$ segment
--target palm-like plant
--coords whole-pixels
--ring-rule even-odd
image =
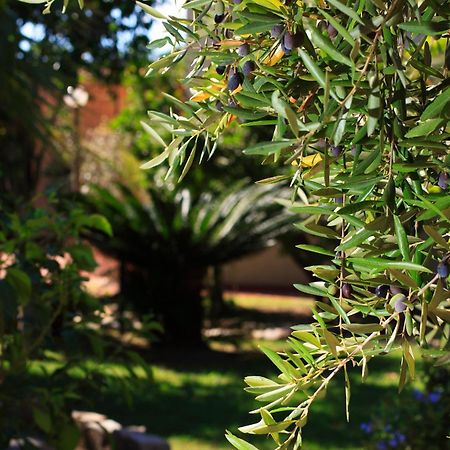
[[[88,203],[111,222],[114,233],[113,239],[96,233],[89,238],[102,250],[118,258],[121,263],[121,292],[123,297],[132,304],[137,312],[147,312],[151,310],[161,319],[165,330],[165,341],[176,345],[197,344],[202,342],[201,332],[203,315],[201,294],[207,269],[211,266],[218,266],[271,245],[275,238],[286,231],[293,219],[275,199],[287,197],[285,189],[271,185],[261,186],[255,185],[244,187],[240,182],[218,196],[208,191],[197,195],[187,188],[148,188],[148,200],[142,201],[123,185],[118,185],[116,194],[100,187],[95,187],[87,198]]]

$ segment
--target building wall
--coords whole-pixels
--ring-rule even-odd
[[[83,88],[89,93],[89,100],[85,107],[81,108],[80,113],[80,132],[83,135],[92,130],[116,117],[126,105],[126,98],[127,94],[126,87],[119,85],[114,85],[110,86],[91,80],[82,83]]]
[[[305,271],[297,265],[291,257],[283,252],[280,244],[264,250],[231,263],[224,266],[223,273],[223,279],[225,287],[230,290],[269,291],[298,292],[291,286],[295,283],[302,283],[307,282],[307,275]]]

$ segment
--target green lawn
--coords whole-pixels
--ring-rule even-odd
[[[145,380],[143,371],[138,372],[138,377],[133,379],[120,363],[109,362],[101,365],[91,360],[86,360],[83,364],[91,368],[93,372],[107,374],[106,383],[99,383],[97,392],[88,392],[81,398],[74,401],[74,407],[101,412],[126,425],[146,425],[149,432],[156,433],[169,439],[173,450],[194,450],[231,449],[224,438],[225,428],[235,432],[238,426],[249,424],[257,419],[247,413],[257,405],[251,396],[243,391],[245,375],[256,374],[270,376],[276,374],[270,362],[260,353],[254,351],[236,352],[212,351],[205,350],[193,352],[178,351],[162,357],[149,353],[147,357],[153,370],[153,381]],[[359,428],[361,422],[368,421],[374,405],[397,394],[399,354],[380,359],[370,364],[369,376],[365,384],[361,385],[359,372],[351,372],[352,380],[351,424],[345,422],[344,389],[342,379],[338,379],[332,384],[325,397],[321,398],[313,408],[309,423],[304,432],[305,450],[326,449],[361,449],[365,438]],[[34,364],[31,370],[39,379],[42,375],[39,365],[51,371],[58,366],[58,362],[52,363],[47,361]],[[262,450],[274,449],[270,440],[262,439],[251,441]],[[74,369],[73,378],[85,376],[81,370]],[[271,342],[271,348],[282,348],[282,342]],[[123,388],[128,380],[128,389]],[[251,308],[256,307],[250,300]],[[261,299],[258,305],[265,304]]]

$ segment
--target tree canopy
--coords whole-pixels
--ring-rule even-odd
[[[272,435],[276,449],[301,448],[302,434],[311,406],[337,374],[344,372],[348,416],[350,395],[349,368],[356,365],[366,377],[370,359],[400,348],[403,355],[400,370],[400,388],[416,374],[412,339],[441,365],[448,360],[447,346],[449,330],[448,288],[450,199],[448,193],[449,151],[448,109],[449,2],[312,0],[295,2],[274,0],[215,1],[193,0],[185,3],[189,19],[165,17],[144,4],[144,11],[172,26],[173,51],[151,64],[147,73],[150,78],[166,71],[183,58],[189,59],[189,71],[184,81],[194,92],[188,103],[173,102],[184,111],[183,117],[149,111],[156,139],[159,128],[171,129],[172,137],[158,157],[143,166],[148,168],[167,160],[171,171],[186,170],[200,154],[200,159],[212,154],[224,130],[236,119],[245,127],[272,127],[273,139],[243,149],[247,155],[261,158],[266,165],[282,159],[290,168],[294,200],[288,207],[299,216],[298,228],[323,239],[326,245],[299,245],[300,250],[327,255],[329,263],[308,267],[317,280],[307,285],[296,285],[299,291],[324,298],[316,303],[313,324],[295,327],[284,353],[263,350],[281,372],[277,380],[247,377],[248,389],[263,405],[253,411],[261,420],[240,429],[243,433]],[[239,450],[256,448],[229,433],[226,438]],[[200,135],[206,144],[195,148]],[[277,177],[261,180],[268,183],[279,181]]]

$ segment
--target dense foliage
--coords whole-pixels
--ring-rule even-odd
[[[448,367],[442,366],[437,367],[427,364],[424,372],[425,376],[425,386],[423,390],[417,388],[404,392],[399,396],[387,402],[381,402],[375,406],[371,415],[371,419],[360,424],[360,429],[365,433],[367,440],[366,449],[387,450],[391,448],[400,449],[423,449],[438,450],[448,448],[448,419],[450,412],[450,391],[449,386],[450,380]],[[433,424],[433,426],[423,426],[423,424]]]
[[[92,1],[81,11],[77,4],[69,5],[64,14],[60,8],[54,8],[54,14],[44,16],[40,5],[28,5],[20,1],[0,0],[0,64],[3,69],[0,74],[0,144],[3,150],[0,160],[0,188],[3,193],[9,192],[15,200],[31,198],[42,184],[44,170],[49,172],[49,155],[54,157],[62,143],[56,139],[55,125],[61,126],[61,116],[64,112],[63,98],[67,91],[67,87],[77,85],[86,74],[92,74],[104,82],[115,83],[120,80],[125,68],[132,63],[142,64],[147,60],[146,37],[147,28],[141,25],[141,15],[132,2],[105,2],[100,0]],[[67,186],[67,167],[61,164],[57,167],[52,167],[53,173],[62,176],[56,181]]]
[[[201,158],[212,154],[223,131],[236,119],[245,127],[273,127],[273,140],[245,148],[245,154],[262,156],[266,164],[281,159],[291,166],[295,202],[290,208],[303,219],[297,227],[332,244],[333,252],[326,246],[300,245],[301,250],[329,255],[329,263],[309,268],[318,280],[307,286],[297,286],[300,291],[325,298],[317,303],[314,324],[296,327],[283,354],[265,351],[281,373],[277,380],[247,377],[248,390],[264,405],[254,410],[261,420],[240,430],[252,434],[270,434],[278,449],[301,447],[301,432],[313,403],[338,373],[345,372],[347,409],[351,393],[347,373],[350,366],[359,366],[365,378],[371,358],[399,348],[403,351],[400,373],[400,387],[415,374],[415,358],[412,349],[413,339],[441,365],[448,360],[447,345],[449,329],[448,277],[450,202],[448,194],[448,101],[448,52],[449,2],[375,1],[342,2],[338,0],[293,2],[274,0],[219,1],[193,0],[184,4],[192,18],[175,21],[144,5],[142,9],[172,25],[172,52],[149,66],[149,77],[168,70],[185,56],[191,60],[185,83],[195,91],[190,101],[180,105],[185,116],[150,111],[156,139],[159,127],[172,130],[172,138],[161,155],[143,166],[149,168],[167,159],[171,172],[188,169],[199,153]],[[237,449],[255,448],[230,434],[228,438]],[[196,150],[200,135],[205,143]]]
[[[87,349],[102,351],[102,340],[96,330],[100,326],[102,307],[100,301],[88,295],[81,285],[84,279],[80,271],[92,271],[96,265],[90,248],[81,241],[80,234],[89,226],[110,234],[110,228],[105,219],[97,215],[86,216],[81,209],[74,209],[68,214],[59,213],[55,210],[56,202],[52,201],[46,208],[34,208],[29,205],[22,211],[10,212],[3,210],[0,216],[0,294],[2,305],[0,317],[0,378],[1,382],[0,401],[1,416],[0,423],[0,445],[7,448],[10,438],[23,438],[41,433],[47,436],[49,443],[60,449],[70,449],[77,443],[78,433],[71,421],[66,402],[73,399],[79,387],[68,385],[62,391],[57,383]],[[32,381],[28,366],[32,360],[41,358],[53,352],[61,352],[62,368],[49,377],[49,388],[45,389]]]

